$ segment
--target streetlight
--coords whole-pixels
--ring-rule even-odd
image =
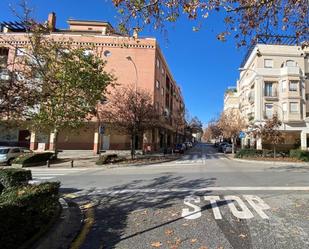
[[[134,113],[133,131],[134,134],[133,135],[132,141],[131,156],[133,157],[135,154],[136,135],[135,132],[136,134],[136,117]],[[135,82],[135,104],[137,101],[137,89],[138,77],[138,73],[136,65],[131,56],[127,56],[126,59],[131,62],[132,62],[133,65],[135,70],[135,77],[136,75]]]

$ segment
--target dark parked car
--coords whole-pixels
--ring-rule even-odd
[[[223,148],[225,145],[229,145],[229,143],[225,142],[221,142],[218,146],[218,152],[223,152]]]
[[[176,144],[175,149],[174,147],[174,152],[177,153],[183,154],[185,152],[186,148],[187,147],[183,144]]]

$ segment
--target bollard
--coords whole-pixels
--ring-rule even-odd
[[[74,165],[74,160],[72,160],[71,163],[71,167],[72,169],[74,167],[73,163]]]
[[[47,160],[46,165],[49,169],[50,167],[50,162],[51,161]]]

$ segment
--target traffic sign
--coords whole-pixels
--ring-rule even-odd
[[[246,134],[245,133],[241,131],[239,134],[239,137],[240,139],[245,138]]]

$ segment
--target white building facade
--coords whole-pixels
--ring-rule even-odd
[[[240,77],[237,83],[237,88],[238,106],[242,116],[246,119],[249,124],[253,124],[262,123],[276,114],[282,122],[280,129],[284,135],[284,142],[281,147],[288,149],[301,147],[304,151],[308,149],[309,125],[309,48],[304,46],[288,45],[280,45],[256,44],[249,53],[242,65],[240,71]],[[246,146],[255,145],[257,149],[268,148],[269,146],[260,140],[256,141],[248,135],[243,142]]]

